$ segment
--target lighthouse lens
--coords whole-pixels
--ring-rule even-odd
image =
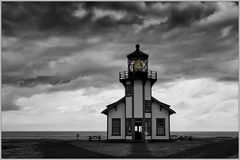
[[[134,64],[134,70],[137,71],[141,71],[142,69],[142,62],[140,60],[136,60]]]

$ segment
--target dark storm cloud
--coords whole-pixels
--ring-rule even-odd
[[[207,7],[199,5],[199,6],[194,5],[190,5],[182,9],[180,9],[176,7],[172,7],[170,11],[170,15],[169,18],[166,23],[168,29],[171,29],[175,27],[181,26],[186,27],[190,26],[193,22],[201,20],[213,14],[216,10],[216,6],[210,5],[207,6]]]
[[[17,97],[14,97],[9,95],[7,96],[2,96],[2,101],[1,106],[2,106],[1,110],[4,111],[10,111],[19,110],[21,109],[20,106],[19,106],[15,104],[14,103],[14,102],[16,98]]]
[[[13,83],[21,80],[25,81],[26,77],[30,77],[31,81],[35,79],[37,82],[41,82],[43,80],[35,77],[39,76],[38,75],[33,77],[35,71],[39,71],[43,70],[47,72],[45,74],[50,71],[49,64],[52,60],[54,62],[73,55],[77,53],[80,56],[90,45],[86,44],[79,46],[70,46],[72,47],[64,46],[66,47],[60,46],[52,47],[45,49],[44,50],[44,46],[38,46],[31,48],[27,45],[25,43],[21,44],[21,42],[16,41],[17,45],[12,47],[11,46],[5,47],[3,47],[3,51],[11,50],[13,52],[9,53],[3,54],[2,58],[2,62],[3,66],[2,67],[3,83],[9,83],[7,82]],[[65,81],[65,80],[61,78],[66,75],[58,76],[52,76],[50,75],[49,77],[54,77],[56,83],[63,80]],[[59,62],[59,65],[64,65],[64,62]],[[43,76],[47,77],[48,76],[42,75],[40,76],[45,77]],[[52,78],[48,79],[52,82]],[[40,51],[35,50],[40,48]],[[45,78],[44,80],[46,82],[47,82]],[[72,77],[67,78],[68,79]],[[80,66],[75,66],[78,67]],[[64,70],[63,73],[64,75]]]
[[[89,7],[88,2],[87,4],[83,3],[60,2],[50,2],[46,3],[42,2],[37,3],[25,2],[4,2],[2,6],[2,17],[3,22],[2,25],[3,31],[3,35],[10,36],[21,36],[29,38],[37,38],[46,36],[48,34],[52,35],[81,34],[81,36],[87,36],[83,34],[97,34],[102,31],[106,32],[110,29],[114,27],[119,27],[122,25],[131,25],[135,23],[139,25],[142,21],[142,19],[136,15],[129,15],[118,21],[108,16],[93,21],[94,12],[93,8]],[[78,9],[79,4],[83,4],[83,7],[79,10],[86,10],[87,14],[81,18],[74,16],[74,12]],[[27,32],[23,36],[22,32]],[[108,4],[107,2],[102,4]],[[20,24],[23,27],[19,27]],[[34,33],[30,32],[34,30]],[[96,3],[91,3],[91,5],[94,4]]]
[[[43,92],[54,92],[64,90],[73,90],[91,87],[103,88],[118,83],[118,72],[126,68],[126,55],[134,50],[134,46],[136,42],[140,43],[143,51],[150,54],[150,69],[158,71],[159,82],[170,82],[180,77],[193,78],[207,77],[222,81],[238,81],[238,69],[237,65],[238,51],[238,7],[235,3],[229,2],[222,4],[223,8],[216,2],[93,2],[2,2],[2,84],[20,89],[25,88],[34,90],[28,96]],[[14,102],[15,98],[24,95],[25,90],[21,90],[17,95],[7,93],[5,98],[8,103],[4,103],[4,110],[15,110],[20,109]],[[41,91],[33,89],[40,85],[49,85],[50,87]],[[228,5],[232,7],[224,9]]]
[[[40,60],[39,66],[36,65],[37,61],[34,66],[23,65],[19,72],[15,73],[16,68],[11,72],[8,68],[8,71],[4,70],[5,72],[2,77],[2,83],[4,84],[15,85],[21,87],[33,87],[40,84],[45,84],[56,85],[69,83],[73,80],[78,79],[76,78],[87,76],[92,76],[93,74],[93,79],[89,80],[85,80],[89,83],[83,83],[83,84],[79,82],[78,86],[82,88],[89,87],[92,85],[96,86],[94,85],[100,86],[96,83],[100,83],[102,82],[98,80],[99,76],[104,76],[109,77],[104,80],[109,80],[109,82],[112,82],[113,80],[112,76],[116,73],[117,73],[119,68],[115,66],[108,67],[101,64],[97,63],[90,59],[87,59],[80,61],[75,64],[59,64],[60,65],[65,65],[66,68],[59,66],[60,67],[64,69],[59,71],[57,71],[53,70],[52,72],[57,74],[60,76],[50,75],[51,69],[48,64],[49,64],[49,60],[41,61]],[[47,75],[39,75],[35,76],[34,72],[36,72],[37,70],[40,74],[43,70]],[[44,70],[49,70],[49,74],[47,71]],[[30,60],[34,62],[34,59]],[[30,78],[25,78],[28,76]],[[108,83],[107,81],[106,83],[102,83],[104,84]],[[118,77],[114,77],[115,79]],[[72,87],[71,90],[73,89]],[[55,90],[57,89],[52,89]]]
[[[67,3],[63,2],[59,3],[49,2],[50,3],[42,2],[4,2],[2,5],[2,26],[4,35],[15,35],[19,33],[17,32],[24,31],[28,32],[28,29],[33,30],[55,31],[55,32],[60,30],[73,29],[76,23],[78,23],[77,19],[71,14],[77,7],[76,3]]]
[[[34,78],[30,78],[26,79],[22,78],[23,79],[17,79],[11,82],[12,79],[10,77],[9,79],[5,76],[4,78],[3,76],[2,83],[7,84],[16,84],[16,82],[19,87],[32,87],[39,84],[49,84],[53,85],[65,83],[70,83],[68,82],[72,81],[64,77],[50,76],[38,76]]]
[[[209,16],[214,13],[217,9],[216,4],[212,2],[206,2],[204,5],[198,2],[187,4],[189,2],[120,2],[112,3],[114,2],[100,3],[102,2],[92,3],[90,2],[86,4],[86,8],[90,9],[99,8],[113,10],[124,11],[128,13],[128,16],[124,17],[126,18],[132,16],[130,15],[135,15],[145,17],[141,20],[146,19],[152,17],[159,17],[159,18],[167,16],[168,20],[164,23],[164,27],[168,29],[171,29],[179,26],[188,27],[192,22],[201,20],[208,17]],[[160,5],[165,8],[160,8],[154,7],[160,4]],[[131,24],[136,24],[132,22]],[[186,4],[186,6],[183,5]]]
[[[4,2],[2,6],[3,34],[11,36],[23,34],[20,32],[30,32],[29,37],[27,33],[23,35],[29,38],[33,38],[35,36],[40,37],[49,34],[57,35],[62,34],[76,34],[80,33],[93,34],[93,33],[98,34],[98,30],[106,32],[113,27],[117,30],[124,25],[142,24],[144,20],[151,18],[151,16],[160,17],[168,16],[168,19],[166,23],[168,29],[174,28],[176,26],[187,26],[196,20],[200,20],[214,13],[216,9],[213,3],[208,3],[205,5],[196,4],[198,5],[190,5],[181,9],[177,8],[183,3],[158,3],[138,2],[89,2],[85,3],[69,2],[50,2],[46,3],[42,2]],[[95,21],[93,19],[95,9],[111,10],[116,11],[121,11],[126,13],[126,15],[118,21],[108,16],[106,16]],[[86,11],[86,15],[80,18],[73,15],[77,9]],[[153,8],[156,4],[160,4],[165,7],[164,9]],[[77,8],[82,4],[81,9]],[[35,33],[30,33],[32,29]],[[18,27],[20,25],[23,27]]]

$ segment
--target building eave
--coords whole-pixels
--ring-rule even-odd
[[[172,114],[176,114],[176,112],[172,109],[169,107],[171,106],[165,103],[161,102],[155,98],[153,97],[152,96],[152,101],[156,102],[158,104],[168,110],[170,115]]]
[[[122,97],[122,98],[115,102],[106,106],[107,108],[100,113],[103,114],[108,115],[109,110],[110,110],[120,103],[124,101],[125,101],[125,97]],[[165,103],[161,102],[155,98],[153,97],[152,96],[152,101],[156,102],[158,104],[162,107],[163,107],[168,110],[170,115],[172,114],[176,114],[176,112],[172,109],[169,107],[171,106]]]
[[[115,102],[106,106],[107,108],[100,113],[103,114],[107,115],[109,110],[110,110],[117,105],[122,102],[125,101],[125,97],[122,97],[122,98]]]

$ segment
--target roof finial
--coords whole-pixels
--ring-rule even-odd
[[[140,47],[140,45],[138,44],[136,44],[136,51],[139,51]]]

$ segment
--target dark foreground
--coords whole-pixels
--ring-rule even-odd
[[[146,143],[111,143],[104,141],[94,141],[90,142],[86,141],[54,140],[6,140],[2,140],[2,158],[238,158],[238,138],[210,138],[208,139],[201,139],[190,141],[161,142]]]

